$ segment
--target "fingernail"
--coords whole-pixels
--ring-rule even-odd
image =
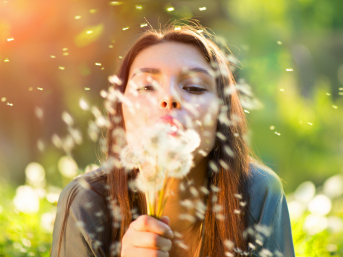
[[[174,232],[173,234],[172,230],[169,230],[168,232],[168,236],[172,238],[174,237]]]

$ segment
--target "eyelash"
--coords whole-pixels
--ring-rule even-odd
[[[186,86],[182,88],[184,89],[184,90],[190,93],[195,94],[201,94],[206,91],[207,91],[207,89],[198,87]],[[149,87],[153,89],[154,87],[150,84],[148,84],[142,87],[137,89],[137,91],[149,91],[144,89],[147,87]],[[193,91],[194,90],[189,91],[191,90],[187,90],[184,88],[193,89],[197,89]]]

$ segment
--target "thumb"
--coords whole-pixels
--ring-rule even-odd
[[[168,216],[164,216],[162,217],[161,217],[160,221],[161,221],[169,226],[170,220]]]

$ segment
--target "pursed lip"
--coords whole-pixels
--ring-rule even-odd
[[[176,118],[172,116],[168,115],[165,115],[156,120],[156,123],[161,122],[168,124],[172,125],[170,126],[175,126],[177,129],[175,132],[176,133],[178,129],[184,129],[185,129],[185,126]]]

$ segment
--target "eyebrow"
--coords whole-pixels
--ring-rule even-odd
[[[146,73],[156,75],[158,75],[162,74],[161,70],[157,68],[142,68],[136,71],[135,71],[131,77],[131,79],[136,75],[140,73]],[[186,75],[190,73],[202,73],[207,75],[213,77],[206,69],[198,67],[193,67],[195,68],[187,68],[187,69],[180,72],[181,75]]]

